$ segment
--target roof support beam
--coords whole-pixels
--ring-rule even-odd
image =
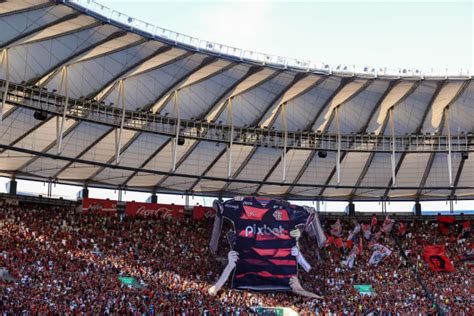
[[[120,164],[120,155],[122,148],[122,136],[125,120],[126,108],[125,95],[125,91],[124,84],[123,80],[120,80],[119,85],[119,92],[117,98],[117,107],[118,105],[119,107],[121,103],[122,111],[120,127],[118,130],[116,128],[116,145],[115,160],[116,164]]]
[[[174,91],[178,91],[199,83],[205,80],[214,76],[222,73],[235,66],[235,63],[231,63],[226,66],[223,67],[217,71],[208,74],[204,76],[203,77],[191,82],[188,82],[185,86],[184,83],[187,79],[191,77],[191,75],[187,76],[187,78],[178,84],[175,89],[171,90]],[[166,106],[173,96],[173,93],[170,93],[169,95],[163,98],[163,100],[158,100],[152,108],[157,107],[157,109],[153,112],[157,113],[160,113]],[[192,73],[192,75],[198,72],[198,71],[202,69],[202,68]]]
[[[419,84],[419,82],[418,82],[412,86],[408,91],[407,93],[388,109],[385,115],[379,135],[383,134],[387,124],[388,124],[391,109],[392,109],[399,104],[408,97],[411,93],[415,91]],[[320,198],[322,196],[326,188],[329,184],[331,181],[334,174],[334,172],[335,168],[334,167],[333,171],[328,178],[325,184],[325,185],[321,190],[319,194]],[[343,152],[345,153],[339,158],[341,159],[339,163],[344,160],[347,156],[347,152]],[[375,153],[372,152],[371,153],[368,160],[372,161],[373,157],[371,156]],[[369,120],[366,125],[370,124]]]
[[[419,124],[416,129],[414,133],[418,134],[420,133],[422,129],[427,116],[432,106],[438,95],[447,82],[448,81],[444,81],[442,82],[437,84],[437,86],[434,93],[431,98],[424,112]],[[399,160],[395,169],[395,174],[394,176],[395,178],[406,156],[406,152],[403,152]],[[390,191],[394,184],[393,179],[394,178],[392,178],[387,186],[382,200],[386,200]],[[408,144],[405,146],[407,147],[410,145]]]
[[[242,164],[234,174],[229,178],[231,179],[235,179],[242,172],[253,157],[258,148],[258,146],[254,146],[251,151]],[[276,96],[275,97],[270,104],[271,105],[273,104],[282,97],[287,90],[296,82],[294,80],[287,88],[282,91]],[[258,125],[263,117],[263,115],[261,119],[260,117],[258,122],[256,119],[251,125],[252,126]],[[227,182],[223,188],[222,187],[221,191],[225,191],[229,186],[231,182]],[[280,159],[283,158],[282,156]],[[258,185],[261,186],[261,184]],[[267,108],[268,110],[268,105]]]
[[[43,155],[46,155],[48,151],[52,149],[56,146],[57,146],[57,139],[53,141],[40,152],[40,154],[36,155],[30,159],[16,170],[20,172],[31,164],[38,159]],[[64,136],[66,136],[75,129],[76,126],[80,124],[80,121],[76,121],[69,129],[64,132]],[[55,156],[57,157],[56,153]]]
[[[263,80],[254,85],[252,85],[236,94],[230,95],[241,83],[248,79],[248,78],[262,69],[261,67],[252,67],[247,73],[246,75],[239,80],[223,94],[213,106],[211,106],[204,117],[207,117],[211,111],[224,101],[223,98],[228,97],[228,101],[224,103],[224,105],[216,116],[217,118],[223,111],[223,109],[227,106],[231,114],[228,118],[230,118],[231,126],[231,134],[230,145],[217,156],[219,158],[225,153],[227,153],[227,175],[229,179],[231,177],[232,161],[232,152],[234,134],[233,131],[233,117],[232,102],[232,98],[236,96],[244,93],[257,86],[262,84],[268,80]],[[219,159],[215,159],[214,159],[208,167],[204,171],[195,183],[191,186],[189,190],[192,191],[199,182],[212,168],[216,164]],[[273,77],[273,75],[269,77]]]
[[[255,88],[260,86],[276,77],[282,71],[275,71],[275,72],[263,79],[236,93],[234,90],[238,89],[239,85],[235,85],[234,89],[227,95],[223,98],[227,100],[230,98],[234,98],[239,95],[242,95],[247,92]],[[213,108],[209,110],[209,112],[205,119],[211,122],[215,121],[224,111],[227,105],[226,102],[216,102]],[[258,68],[252,75],[257,73],[261,71],[265,71],[265,68]],[[210,115],[215,109],[217,112],[211,119]],[[241,82],[243,83],[246,81],[244,80]]]
[[[306,131],[311,131],[314,125],[327,107],[332,103],[333,99],[337,96],[340,91],[354,80],[353,78],[346,78],[341,80],[340,84],[326,101],[309,124],[305,128]],[[311,162],[316,154],[317,150],[312,150],[302,167],[293,181],[289,186],[287,190],[284,194],[284,196],[288,196],[293,188],[294,188],[301,178],[306,171]],[[332,121],[334,109],[330,116],[329,121]],[[327,128],[330,126],[330,122],[324,126]],[[360,92],[361,90],[357,91]]]
[[[282,124],[284,120],[284,124],[286,130],[287,128],[286,105],[288,101],[289,102],[293,100],[311,90],[315,87],[323,83],[327,78],[328,77],[321,77],[321,79],[320,79],[306,89],[297,94],[293,97],[289,99],[283,104],[282,103],[279,109],[278,108],[279,113],[276,114],[270,123],[271,126],[275,123],[276,119],[282,111],[282,107],[284,104],[285,108],[285,113],[283,121],[282,119]],[[270,169],[269,171],[264,178],[263,182],[266,182],[280,163],[282,162],[283,156],[280,156]],[[255,191],[254,195],[256,195],[258,191],[260,191],[264,184],[260,184]],[[286,156],[290,149],[286,149],[284,154],[286,158]],[[285,175],[285,182],[286,180],[286,173]],[[286,171],[286,165],[284,168],[285,168]],[[307,160],[305,163],[306,164]]]
[[[51,7],[56,4],[52,1],[48,1],[37,5],[29,6],[25,6],[27,7],[17,10],[15,10],[3,13],[0,14],[0,18],[11,15],[15,15],[32,11],[37,10],[43,8]]]
[[[82,157],[95,146],[112,132],[113,128],[109,128],[100,136],[94,141],[83,149],[79,154],[74,157],[74,159],[79,159]],[[75,162],[68,162],[65,166],[58,171],[52,178],[54,179],[56,178],[73,164]],[[109,161],[108,163],[113,163]],[[112,160],[113,162],[113,157]]]
[[[7,48],[11,48],[15,46],[18,42],[20,42],[26,38],[37,32],[50,27],[75,18],[81,15],[80,13],[76,12],[64,16],[56,20],[41,26],[33,29],[25,33],[20,34],[12,39],[4,43],[0,46],[0,50]]]
[[[173,91],[177,96],[177,90],[180,84],[195,73],[206,66],[210,64],[217,59],[213,57],[208,57],[202,61],[200,65],[195,68],[191,71],[175,81],[169,88],[158,96],[155,101],[151,103],[149,107],[146,107],[142,110],[147,110],[151,108],[161,100],[166,95]],[[177,142],[177,138],[173,137],[163,143],[163,145],[157,150],[144,162],[140,168],[142,168],[156,156],[170,141]],[[126,186],[127,184],[138,172],[135,172],[129,176],[124,182],[121,186]],[[175,150],[173,147],[173,157]],[[177,130],[179,131],[179,127]]]
[[[449,200],[453,200],[456,199],[456,190],[458,189],[458,185],[460,180],[464,166],[466,160],[462,158],[459,164],[458,170],[455,177],[453,185],[451,189],[451,193],[449,197],[448,198]],[[469,141],[469,144],[473,142]]]
[[[444,115],[446,118],[445,122],[446,124],[446,128],[448,136],[448,157],[447,155],[448,172],[449,184],[452,188],[453,184],[452,165],[452,149],[451,151],[452,145],[451,136],[451,132],[449,124],[449,108],[444,109]]]
[[[74,60],[81,56],[82,56],[94,48],[108,42],[113,40],[126,34],[126,32],[122,31],[118,31],[113,33],[105,38],[86,47],[76,52],[70,56],[63,60],[58,63],[59,64],[54,65],[36,77],[31,79],[27,81],[27,85],[34,85],[40,83],[46,79],[48,75],[50,75],[54,72],[59,72],[62,68],[70,63]],[[40,85],[44,87],[44,84]]]
[[[306,131],[310,131],[312,130],[314,125],[320,117],[326,108],[330,105],[333,100],[338,94],[340,91],[354,80],[354,78],[345,78],[343,79],[342,79],[339,85],[334,91],[324,104],[319,110],[313,118],[311,122],[303,129]]]
[[[175,172],[176,168],[177,153],[177,149],[179,145],[180,125],[181,120],[180,115],[180,110],[178,100],[178,93],[177,89],[174,93],[174,114],[177,119],[176,129],[176,133],[172,143],[173,147],[172,156],[172,168],[171,172]]]
[[[287,149],[288,134],[287,125],[286,107],[286,103],[283,103],[281,107],[282,120],[282,124],[284,129],[284,145],[281,158],[283,162],[282,169],[282,183],[286,182],[286,167],[287,163],[286,158],[288,150]]]
[[[138,132],[134,134],[134,135],[128,142],[121,147],[120,152],[120,156],[122,156],[127,149],[141,136],[142,132]],[[86,181],[87,182],[91,181],[105,169],[105,167],[100,167],[97,171],[92,174]],[[117,164],[115,156],[112,156],[107,162],[107,164],[113,165],[114,163]],[[116,133],[116,128],[115,131]]]
[[[228,147],[227,148],[227,177],[231,178],[232,166],[232,154],[233,144],[234,134],[233,113],[232,102],[232,98],[229,98],[228,105],[228,122],[226,123],[230,124],[231,128],[229,143]]]
[[[226,183],[220,191],[222,192],[227,190],[227,189],[230,185],[232,180],[235,180],[238,176],[243,170],[251,159],[257,150],[258,146],[254,146],[247,156],[243,162],[236,171],[235,171],[230,179],[231,180],[226,182]]]
[[[312,84],[307,88],[296,94],[290,98],[289,98],[282,103],[277,106],[279,106],[277,110],[273,116],[272,116],[268,125],[271,126],[275,123],[282,110],[282,105],[292,101],[311,90],[315,87],[323,83],[328,77],[326,76],[322,76],[322,77]],[[302,80],[304,79],[303,77]]]
[[[189,153],[199,144],[199,141],[195,143],[189,151]],[[167,175],[163,180],[164,181],[160,181],[157,185],[158,186],[165,181],[168,177]],[[174,151],[174,147],[178,148],[175,145],[176,137],[175,140],[173,143],[173,153]],[[177,167],[179,167],[183,161],[181,159],[181,161],[177,163]],[[175,91],[176,96],[177,98],[177,95],[178,91]],[[186,157],[190,154],[185,154]],[[225,92],[224,93],[225,95]]]
[[[103,26],[105,24],[102,22],[97,21],[97,22],[92,23],[87,25],[81,26],[75,29],[70,30],[58,33],[53,35],[47,36],[32,40],[25,39],[18,43],[15,47],[23,45],[29,45],[33,43],[39,43],[41,42],[55,39],[69,35],[81,32],[85,30],[92,29],[99,26]]]
[[[62,142],[64,129],[64,125],[68,108],[69,103],[68,90],[68,86],[67,67],[65,66],[62,71],[62,76],[60,85],[59,90],[59,95],[64,88],[65,98],[63,107],[63,111],[60,124],[59,131],[57,137],[57,155],[60,155],[62,150]]]
[[[154,110],[155,105],[160,102],[160,100],[168,96],[168,101],[172,95],[173,91],[177,90],[181,84],[191,76],[206,66],[217,60],[217,58],[213,57],[207,57],[196,67],[176,80],[166,89],[148,106],[146,106],[146,110],[151,109],[149,110]],[[162,108],[160,107],[153,112],[159,113]],[[166,100],[163,104],[166,104]]]
[[[0,144],[0,148],[26,154],[40,158],[55,159],[93,166],[111,168],[127,171],[141,172],[149,174],[164,175],[170,174],[168,172],[150,169],[138,169],[137,167],[121,166],[110,166],[103,162],[99,162],[94,160],[80,159],[64,156],[59,156],[47,152],[10,146],[5,144]],[[235,179],[234,182],[247,184],[258,185],[261,181],[253,180],[245,180]],[[32,175],[29,173],[23,172],[18,170],[14,171],[6,169],[8,170],[0,170],[1,172],[6,173],[20,175]],[[196,179],[200,177],[196,175],[184,174],[174,174],[178,177]],[[213,181],[226,181],[223,179],[218,177],[206,176],[202,179]],[[305,187],[312,188],[316,185],[310,184],[298,184],[299,187]],[[381,187],[368,186],[364,186],[363,189],[381,189]],[[456,189],[466,189],[473,190],[474,186],[463,186]],[[281,185],[281,182],[268,182],[267,185]],[[76,181],[83,182],[85,179],[68,179],[68,181]],[[427,189],[445,189],[442,187],[437,187],[435,188],[427,187]],[[45,177],[40,176],[36,176],[36,179],[40,178],[45,179]],[[407,187],[407,189],[417,189],[417,187]],[[342,188],[351,188],[346,186],[339,186]],[[331,185],[329,187],[335,187],[337,186]],[[97,184],[101,182],[93,182]],[[112,185],[108,184],[108,188]],[[114,185],[114,189],[118,186]],[[229,194],[225,195],[229,197]],[[452,188],[445,188],[450,189]]]
[[[232,98],[266,82],[266,80],[262,80],[258,84],[250,86],[249,88],[232,95],[224,105],[227,106],[228,110],[230,114],[228,117],[228,124],[231,125],[230,141],[226,151],[227,153],[228,164],[227,167],[228,178],[232,177],[231,176],[232,156],[232,150],[234,134],[233,117],[232,102]],[[219,97],[217,102],[208,109],[207,113],[204,114],[203,117],[207,117],[212,110],[219,103],[223,102],[223,98],[231,93],[237,86],[259,70],[261,68],[252,67],[242,79],[236,82]],[[183,156],[183,157],[187,158],[195,148],[199,145],[200,141],[196,141],[187,151]],[[168,177],[167,175],[160,181],[155,186],[158,187],[165,182]],[[185,160],[181,159],[176,166],[179,167]],[[203,175],[210,170],[205,170],[201,176],[205,176]],[[192,185],[191,189],[193,189],[198,182]],[[219,115],[215,116],[218,117]]]
[[[221,103],[227,101],[231,98],[231,94],[236,87],[243,82],[248,79],[248,78],[262,69],[261,67],[253,66],[247,71],[247,73],[239,79],[233,84],[223,93],[219,96],[215,102],[203,113],[197,118],[201,120],[207,118],[214,108],[215,108]]]
[[[193,184],[188,190],[188,192],[194,192],[194,189],[204,176],[208,175],[207,174],[214,166],[227,151],[227,147],[223,149],[207,167],[204,171]]]
[[[120,51],[136,46],[138,46],[146,42],[143,38],[131,43],[111,50],[106,52],[100,53],[96,55],[81,59],[80,57],[86,54],[98,46],[94,45],[90,50],[88,50],[74,58],[67,58],[70,60],[66,63],[62,63],[66,66],[73,66],[76,64],[81,63],[113,54]],[[43,78],[39,82],[41,87],[46,86],[61,70],[57,69],[50,73],[49,73]],[[108,41],[113,40],[112,38]]]
[[[3,68],[5,73],[5,79],[6,77],[4,92],[3,90],[2,97],[2,102],[0,108],[0,124],[3,120],[4,112],[4,110],[9,89],[10,78],[10,74],[8,56],[8,49],[4,49],[2,52],[2,57],[1,68]]]
[[[167,141],[163,142],[163,144],[156,149],[143,163],[141,163],[139,167],[123,182],[122,187],[125,187],[131,179],[135,177],[138,173],[140,169],[142,169],[158,154],[172,141],[172,138],[169,138]]]
[[[161,54],[165,53],[170,50],[171,50],[172,47],[168,46],[163,46],[159,48],[155,51],[155,52],[143,59],[142,59],[135,63],[127,67],[122,71],[116,75],[110,80],[100,87],[94,92],[89,94],[86,98],[87,99],[92,99],[94,98],[101,93],[105,89],[114,83],[119,81],[128,73],[134,69],[135,69],[145,62]]]
[[[151,72],[177,62],[194,54],[195,53],[189,52],[187,52],[172,59],[163,63],[154,66],[148,69],[141,71],[137,73],[134,73],[135,69],[133,69],[128,73],[133,73],[133,75],[127,75],[129,74],[124,75],[122,79],[125,81],[131,78],[140,76],[140,75]],[[119,81],[115,81],[114,83],[104,90],[97,94],[96,98],[98,98],[98,101],[102,101],[106,99],[113,91],[117,86]],[[137,68],[139,67],[138,65]]]
[[[348,102],[355,97],[365,89],[372,81],[368,81],[360,88],[342,103],[335,106],[328,120],[324,126],[323,133],[328,130],[335,116],[336,118],[336,123],[338,132],[337,137],[337,150],[335,166],[327,179],[325,185],[321,189],[319,196],[321,196],[332,179],[335,173],[337,176],[337,187],[340,183],[341,173],[340,167],[341,163],[346,156],[348,152],[341,153],[341,143],[339,121],[339,108]],[[304,165],[308,168],[309,164],[314,157],[316,150],[313,150],[312,155],[307,159],[310,159],[309,163]],[[313,124],[314,125],[316,123],[316,119]],[[287,190],[287,194],[291,193]]]
[[[378,109],[381,109],[383,102],[387,97],[393,90],[397,85],[397,84],[401,82],[400,80],[392,81],[382,97],[379,101],[378,105],[374,108],[365,124],[361,129],[360,132],[366,132],[369,125],[374,116]],[[365,177],[368,171],[375,156],[375,152],[371,152],[362,170],[362,171],[357,180],[355,186],[350,194],[350,200],[355,196],[357,189],[360,185]],[[407,98],[416,88],[419,84],[414,84],[405,94],[405,95],[396,102],[392,107],[397,105]],[[384,131],[387,124],[388,118],[388,111],[387,111],[381,126],[379,133],[380,136]]]
[[[33,133],[42,126],[44,125],[52,119],[54,117],[51,117],[46,120],[42,121],[36,125],[34,126],[25,133],[18,137],[16,139],[9,143],[9,146],[14,146],[22,140],[29,135],[30,135]],[[2,150],[0,150],[0,154],[1,154],[6,150],[4,149]]]
[[[438,134],[442,135],[445,122],[445,110],[451,106],[462,94],[465,90],[468,85],[469,81],[465,81],[458,91],[457,92],[453,97],[446,105],[443,109],[443,115],[441,119],[440,123],[438,127]],[[426,183],[427,180],[432,168],[436,155],[435,153],[431,153],[421,181],[420,183],[420,187],[416,194],[418,200],[420,196],[421,196],[423,188],[425,187]],[[456,181],[455,179],[454,182]]]
[[[292,88],[299,82],[303,79],[307,77],[309,75],[306,73],[300,73],[296,75],[295,75],[293,79],[283,90],[277,97],[273,99],[261,113],[259,117],[258,116],[250,126],[254,126],[258,124],[263,120],[267,113],[269,111],[276,106],[280,106],[281,105],[276,103],[280,100],[281,100],[282,96]],[[273,124],[269,124],[270,127]]]

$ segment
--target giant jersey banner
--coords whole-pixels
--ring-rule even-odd
[[[232,248],[238,256],[232,276],[232,289],[247,289],[259,291],[282,290],[294,290],[291,279],[297,277],[298,258],[299,250],[297,246],[297,240],[291,232],[308,229],[312,231],[315,214],[300,206],[292,205],[282,200],[273,200],[250,197],[229,200],[221,204],[216,215],[217,222],[219,217],[227,219],[234,225],[233,230],[228,238]],[[212,252],[216,241],[215,234],[220,235],[220,227],[215,223],[213,234],[210,247]]]

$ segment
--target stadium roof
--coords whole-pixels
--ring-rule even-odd
[[[365,200],[468,199],[474,198],[474,158],[472,141],[474,129],[474,85],[469,74],[447,74],[424,73],[414,69],[391,70],[349,66],[335,67],[262,54],[200,40],[153,26],[89,1],[4,1],[0,3],[1,96],[6,101],[1,110],[0,137],[0,171],[3,175],[104,187],[160,192],[231,196],[238,194],[276,195],[291,199]]]

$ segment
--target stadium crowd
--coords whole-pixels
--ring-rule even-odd
[[[433,293],[434,300],[448,313],[454,315],[473,315],[472,269],[461,262],[461,257],[472,248],[472,237],[467,233],[458,235],[460,230],[457,223],[452,224],[450,235],[443,235],[437,229],[435,222],[395,223],[390,231],[385,230],[383,223],[365,223],[364,235],[360,230],[356,239],[352,233],[356,223],[342,220],[337,222],[322,220],[330,241],[325,248],[318,250],[316,243],[307,237],[302,237],[300,244],[302,252],[314,268],[307,273],[302,270],[299,276],[305,288],[325,296],[321,301],[285,293],[257,293],[231,290],[228,285],[214,297],[209,295],[206,290],[217,279],[225,264],[226,253],[229,249],[226,240],[222,238],[218,256],[212,256],[207,248],[212,228],[212,220],[174,219],[138,219],[84,215],[70,209],[34,206],[11,206],[0,209],[0,267],[9,270],[9,276],[0,280],[0,314],[66,314],[201,315],[246,315],[250,313],[249,306],[290,306],[304,315],[335,315],[372,312],[406,315],[435,314],[437,309],[432,300],[426,296],[427,291]],[[447,255],[454,263],[456,272],[434,273],[420,257],[425,243],[446,243]],[[393,252],[374,265],[369,265],[374,243],[382,244]],[[376,295],[361,295],[354,289],[353,284],[371,284]],[[134,277],[137,281],[131,285],[123,284],[119,276]],[[356,253],[353,265],[345,264],[352,253]],[[426,284],[426,292],[417,278],[417,272]],[[336,240],[343,240],[342,247]]]

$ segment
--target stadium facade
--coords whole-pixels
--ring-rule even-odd
[[[474,84],[469,73],[442,74],[411,69],[384,69],[341,65],[336,67],[252,52],[201,40],[156,27],[90,1],[8,1],[0,3],[0,45],[1,57],[0,80],[1,103],[0,144],[0,172],[4,176],[119,189],[129,189],[159,193],[180,193],[211,196],[257,195],[276,196],[294,200],[439,200],[474,199]]]

